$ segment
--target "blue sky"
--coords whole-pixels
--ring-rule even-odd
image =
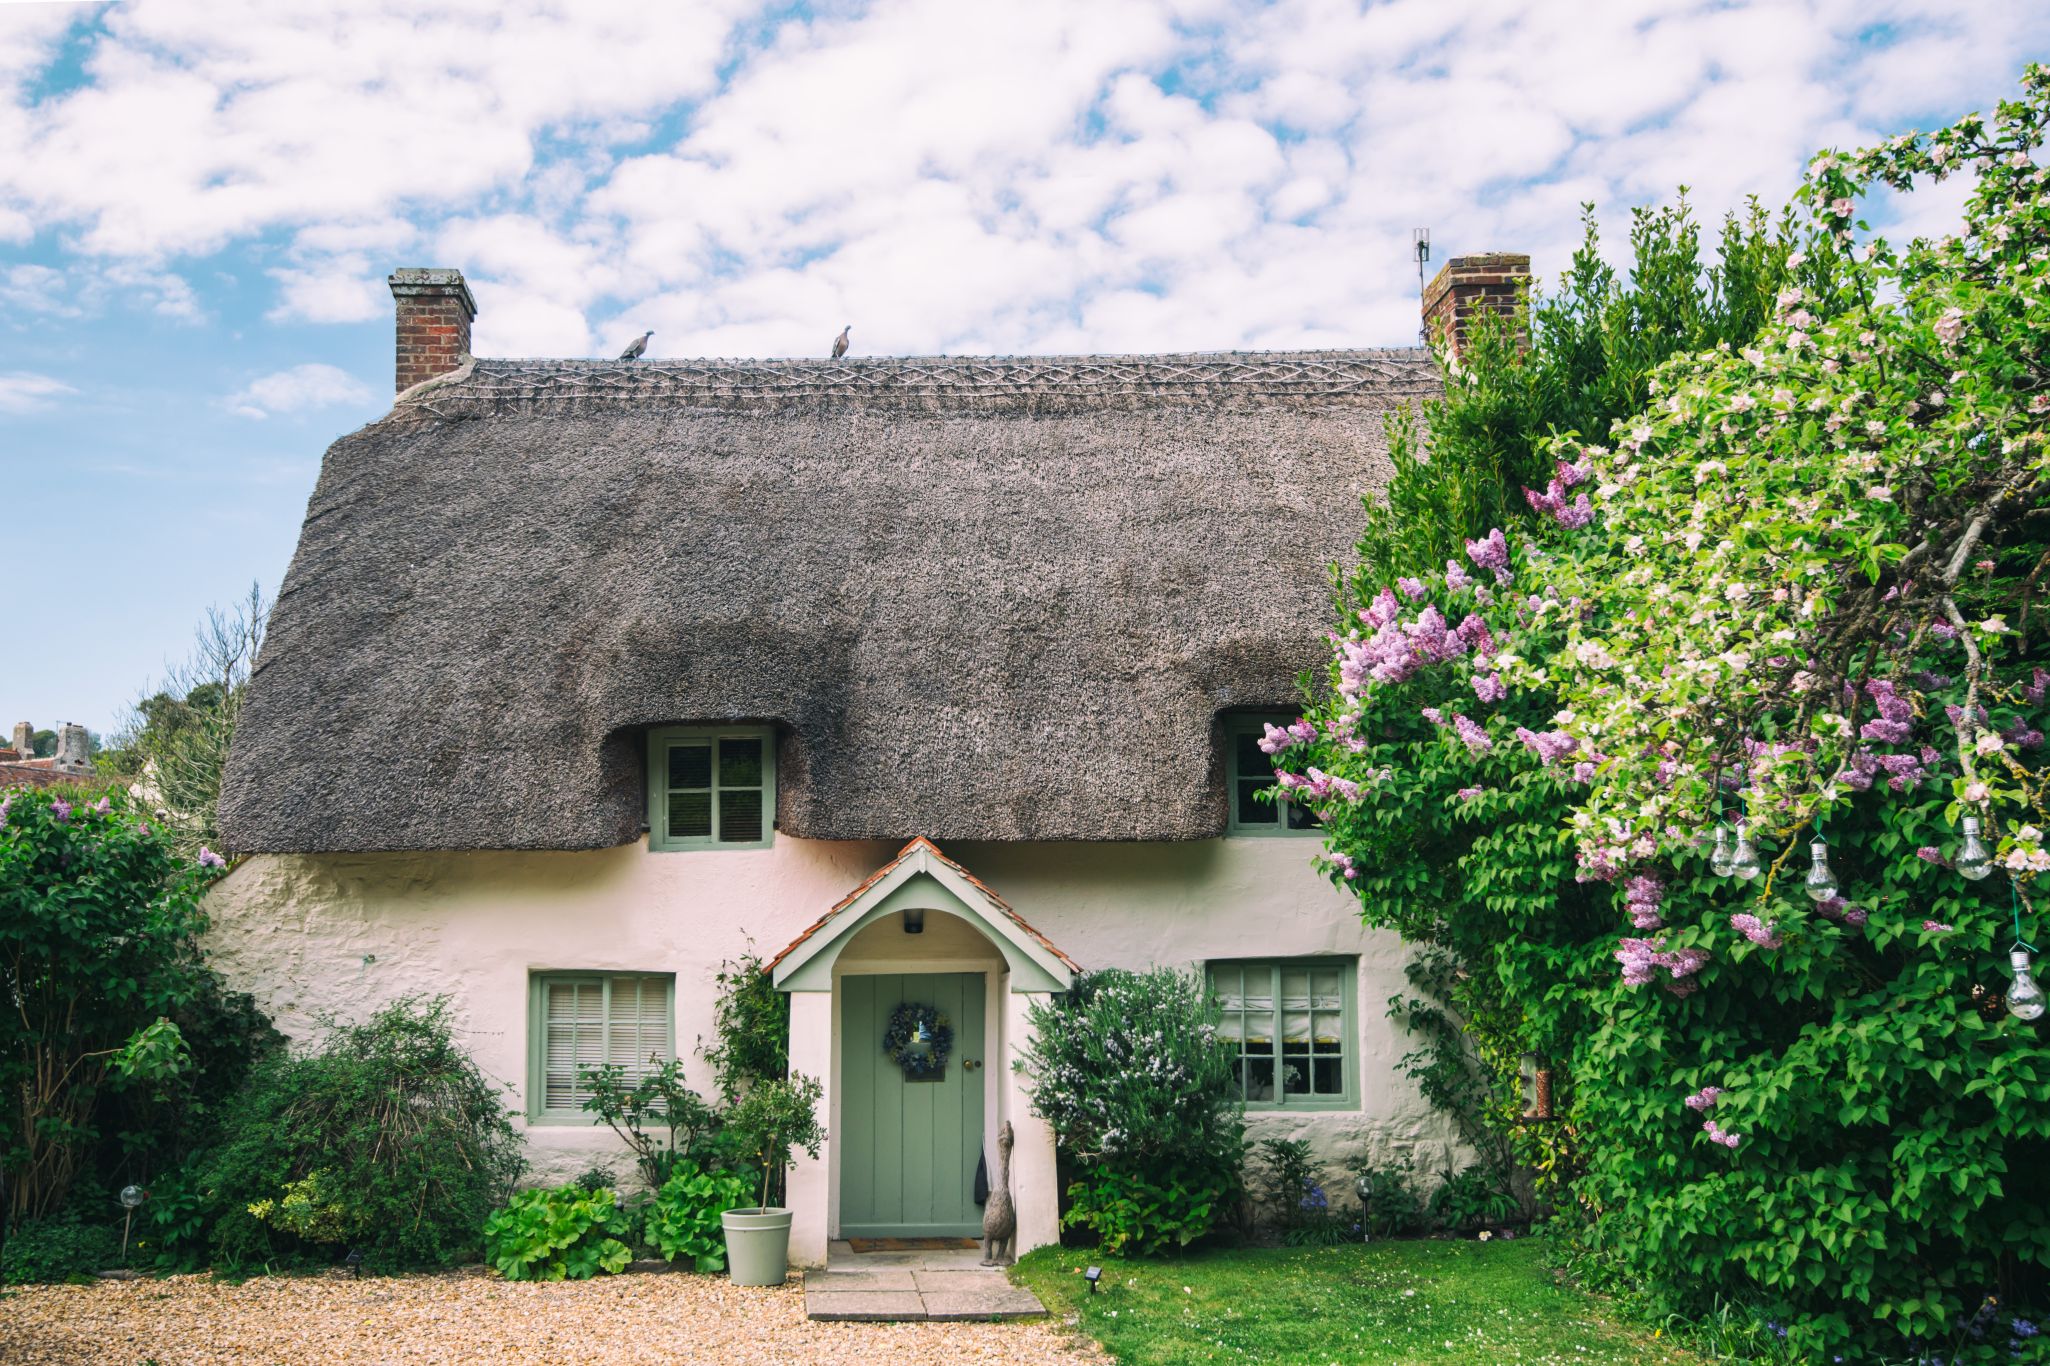
[[[79,721],[102,731],[185,650],[204,609],[281,580],[324,447],[385,410],[391,394],[390,268],[454,265],[473,281],[480,355],[608,355],[649,327],[652,356],[819,354],[847,321],[858,353],[1007,353],[1410,344],[1416,328],[1410,227],[1428,223],[1439,252],[1529,250],[1542,276],[1564,265],[1585,199],[1611,224],[1684,182],[1705,214],[1791,190],[1809,153],[1985,108],[2010,90],[2024,60],[2050,56],[2050,7],[2028,0],[1509,3],[1186,0],[889,0],[757,5],[738,0],[403,3],[23,4],[0,0],[0,454],[10,623],[0,654],[0,723]],[[1911,227],[1942,227],[1957,202],[1952,189],[1887,209]]]

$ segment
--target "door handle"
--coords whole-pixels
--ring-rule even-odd
[[[963,1070],[967,1072],[971,1072],[976,1070],[982,1066],[981,1060],[977,1059],[975,1060],[964,1060],[963,1066]]]

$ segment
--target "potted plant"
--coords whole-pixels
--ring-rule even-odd
[[[766,1286],[781,1284],[787,1275],[791,1210],[767,1205],[773,1179],[788,1166],[794,1148],[816,1159],[826,1135],[815,1114],[823,1089],[816,1079],[795,1075],[754,1084],[726,1114],[726,1128],[761,1168],[761,1202],[758,1207],[730,1209],[721,1214],[730,1276],[736,1284]]]

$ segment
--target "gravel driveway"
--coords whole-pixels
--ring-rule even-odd
[[[472,1270],[446,1274],[356,1281],[338,1275],[260,1278],[235,1287],[200,1276],[76,1286],[26,1287],[0,1295],[0,1363],[42,1366],[136,1366],[153,1360],[159,1366],[382,1366],[386,1363],[545,1364],[623,1366],[688,1363],[861,1363],[865,1366],[955,1366],[959,1363],[1102,1363],[1106,1360],[1053,1323],[813,1323],[804,1318],[804,1292],[796,1279],[776,1289],[737,1288],[723,1277],[671,1274],[619,1276],[579,1283],[515,1284]]]

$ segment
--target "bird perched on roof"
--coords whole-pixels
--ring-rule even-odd
[[[834,341],[831,352],[831,356],[836,359],[844,356],[849,348],[849,334],[851,330],[851,325],[847,325]]]
[[[635,360],[641,358],[644,354],[649,340],[653,335],[652,331],[648,331],[631,343],[620,355],[619,360]]]

